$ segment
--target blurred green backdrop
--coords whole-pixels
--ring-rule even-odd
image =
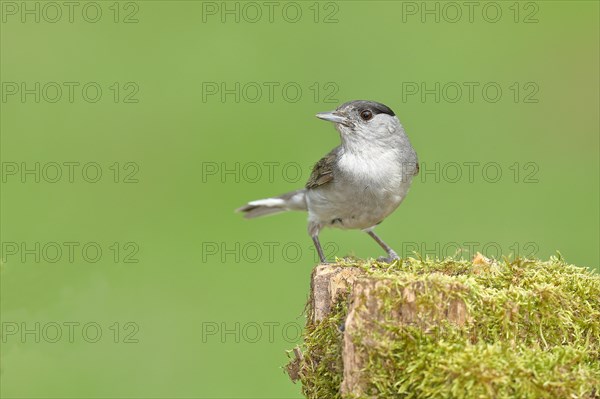
[[[405,257],[417,252],[431,256],[453,255],[462,246],[464,258],[479,250],[489,255],[521,254],[547,258],[559,250],[570,263],[599,269],[599,43],[598,2],[592,1],[482,2],[470,9],[462,3],[373,1],[265,3],[180,1],[76,2],[72,9],[58,3],[2,1],[1,52],[2,263],[1,268],[1,397],[10,398],[299,398],[300,392],[279,369],[298,340],[315,256],[301,212],[247,222],[232,211],[244,202],[296,189],[308,178],[311,165],[339,142],[333,127],[313,116],[351,99],[374,99],[394,108],[419,154],[422,171],[400,209],[377,229]],[[321,234],[329,255],[375,257],[383,254],[374,242],[361,232],[328,230]]]

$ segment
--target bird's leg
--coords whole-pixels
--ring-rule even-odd
[[[382,240],[371,230],[366,230],[367,234],[371,236],[386,252],[388,255],[387,259],[382,257],[378,258],[378,261],[391,262],[395,260],[399,259],[399,257],[397,253]]]
[[[318,236],[319,235],[313,235],[312,237],[311,235],[314,244],[315,246],[320,259],[320,262],[323,263],[328,263],[324,255],[323,250],[319,241]]]

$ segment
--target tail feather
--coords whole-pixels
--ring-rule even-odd
[[[252,201],[236,210],[236,212],[243,212],[245,218],[253,218],[277,213],[290,210],[306,210],[307,208],[304,189],[291,192],[275,197]]]

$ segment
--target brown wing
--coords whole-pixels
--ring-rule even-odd
[[[333,169],[338,156],[339,147],[336,147],[329,153],[324,157],[317,162],[313,168],[311,175],[305,186],[308,189],[319,187],[332,181],[334,177],[333,173]]]

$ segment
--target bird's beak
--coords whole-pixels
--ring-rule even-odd
[[[347,117],[340,113],[336,111],[331,111],[333,112],[324,112],[316,114],[316,117],[320,119],[328,121],[345,125],[348,125],[350,121]]]

